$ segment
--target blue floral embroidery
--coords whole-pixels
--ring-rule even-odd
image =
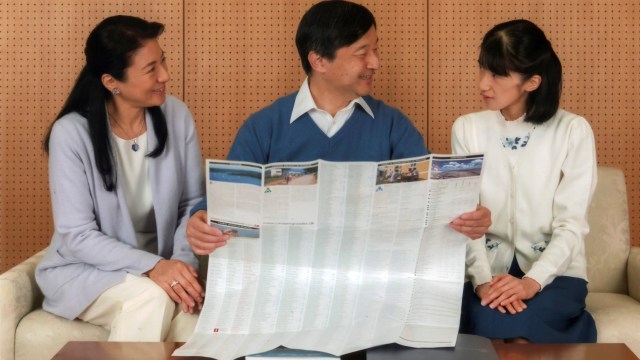
[[[548,246],[549,241],[541,241],[543,242],[539,242],[531,246],[531,247],[535,252],[539,252],[541,253],[545,251],[547,246]]]
[[[502,243],[500,242],[495,240],[489,239],[491,238],[486,238],[486,241],[485,246],[487,250],[494,250]]]
[[[516,150],[524,148],[528,145],[531,135],[536,128],[534,124],[529,132],[523,137],[522,136],[508,137],[504,137],[500,138],[502,144],[504,148],[511,150]]]
[[[528,144],[530,137],[530,133],[528,133],[524,138],[518,137],[514,137],[512,138],[508,137],[502,138],[502,143],[503,147],[512,150],[516,150],[519,148],[524,148]]]

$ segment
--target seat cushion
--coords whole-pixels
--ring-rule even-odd
[[[640,333],[638,330],[640,322],[640,303],[629,296],[620,294],[610,293],[589,293],[586,299],[586,307],[595,320],[598,333],[598,342],[605,343],[624,343],[640,358]]]
[[[68,320],[49,313],[41,309],[37,309],[26,315],[20,322],[16,330],[15,347],[16,360],[25,360],[50,359],[69,341],[106,341],[109,335],[109,331],[101,327],[78,320]]]

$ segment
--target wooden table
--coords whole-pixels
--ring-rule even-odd
[[[625,344],[515,344],[509,344],[494,342],[494,346],[498,355],[501,360],[585,360],[639,360]],[[210,358],[200,357],[176,357],[170,355],[174,350],[183,344],[170,342],[159,343],[109,342],[76,342],[68,342],[53,358],[53,360],[108,360],[112,359],[125,360],[136,360],[140,359],[153,360],[210,360]],[[361,351],[343,357],[343,359],[354,360],[365,360],[365,352]]]
[[[572,359],[581,360],[637,360],[638,358],[626,345],[617,343],[613,344],[609,343],[585,344],[529,344],[505,343],[493,342],[494,347],[498,355],[501,360],[526,360],[530,359],[543,360],[568,360]]]

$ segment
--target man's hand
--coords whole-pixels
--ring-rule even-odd
[[[450,222],[449,226],[459,232],[474,240],[480,238],[485,234],[492,223],[491,218],[491,213],[489,209],[483,206],[478,206],[475,211],[464,213],[457,218]]]
[[[194,253],[198,255],[207,255],[211,253],[217,248],[225,245],[231,236],[224,233],[216,227],[210,226],[207,222],[207,215],[206,211],[202,210],[197,212],[189,219],[186,232],[188,241]]]

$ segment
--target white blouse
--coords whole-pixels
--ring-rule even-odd
[[[148,153],[147,138],[147,131],[134,140],[124,140],[113,134],[114,144],[117,166],[117,181],[124,194],[131,219],[136,233],[136,237],[139,248],[154,254],[158,252],[155,216],[152,200],[151,189],[148,173],[148,159],[145,155]],[[138,150],[134,151],[131,147],[137,144]]]

